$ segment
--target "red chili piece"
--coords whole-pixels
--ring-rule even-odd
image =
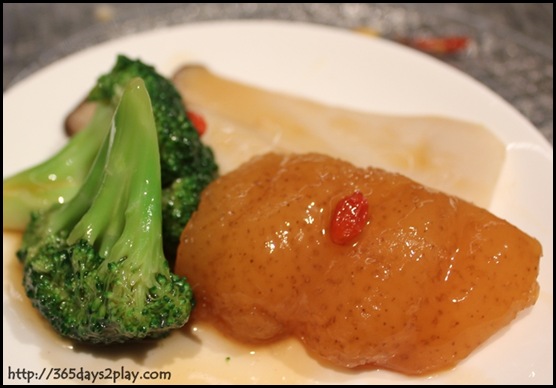
[[[331,238],[333,242],[340,245],[344,245],[353,241],[362,231],[368,220],[368,202],[361,192],[357,191],[352,194],[343,198],[338,202],[332,215],[330,231]]]
[[[187,111],[187,115],[189,119],[200,136],[201,136],[206,132],[207,126],[206,122],[203,116],[195,112],[191,111]]]
[[[433,54],[454,54],[462,51],[467,48],[470,42],[470,38],[463,36],[449,36],[447,37],[430,37],[407,39],[401,41],[407,44],[422,51]]]

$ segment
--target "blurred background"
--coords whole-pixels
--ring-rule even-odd
[[[263,4],[259,3],[239,4],[157,3],[144,4],[104,3],[71,4],[3,3],[3,91],[40,68],[76,51],[118,37],[159,27],[210,20],[253,19],[291,20],[316,23],[351,29],[397,41],[428,53],[465,72],[486,85],[513,105],[533,123],[551,144],[553,144],[553,3],[518,4],[467,4],[463,3],[431,4],[350,3],[346,4]]]

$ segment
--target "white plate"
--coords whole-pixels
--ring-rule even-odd
[[[4,294],[3,298],[4,382],[22,383],[23,370],[44,374],[40,381],[33,377],[32,382],[65,383],[73,372],[85,371],[172,372],[170,383],[329,383],[400,384],[443,383],[552,384],[553,380],[553,149],[525,118],[495,94],[470,78],[430,57],[390,42],[320,26],[279,22],[255,21],[210,23],[161,29],[112,41],[75,54],[39,71],[6,92],[3,101],[3,173],[4,177],[44,159],[57,150],[66,140],[62,132],[62,121],[65,115],[93,84],[97,76],[111,67],[118,53],[140,58],[168,75],[185,62],[198,62],[209,65],[216,73],[260,86],[358,110],[398,114],[435,114],[473,121],[489,128],[507,145],[507,158],[490,210],[540,240],[544,250],[539,278],[541,293],[537,304],[452,370],[421,378],[412,378],[386,371],[350,372],[328,369],[309,358],[295,341],[263,349],[251,349],[234,346],[206,328],[198,327],[187,337],[179,331],[153,347],[133,347],[115,351],[74,347],[52,334],[48,326],[41,323],[21,292],[18,264],[14,255],[18,239],[4,233]],[[160,376],[149,382],[165,383]]]

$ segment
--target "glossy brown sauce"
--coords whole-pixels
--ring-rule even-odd
[[[268,154],[254,159],[220,178],[206,189],[199,208],[183,232],[175,272],[188,277],[196,296],[195,318],[213,324],[229,336],[247,343],[265,343],[292,336],[298,338],[317,358],[338,366],[351,368],[361,366],[386,368],[408,374],[423,374],[453,366],[488,338],[515,318],[518,312],[535,303],[538,296],[537,276],[541,247],[538,242],[507,222],[470,203],[428,188],[400,175],[373,168],[361,169],[343,161],[319,154],[288,155]],[[332,210],[338,201],[356,190],[361,191],[369,203],[369,222],[352,245],[342,246],[333,243],[328,234]]]

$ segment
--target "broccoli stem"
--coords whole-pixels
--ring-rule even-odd
[[[112,249],[116,241],[134,244],[134,249],[141,249],[138,245],[151,248],[153,239],[162,242],[161,209],[161,190],[158,147],[146,146],[144,144],[157,144],[157,134],[150,99],[142,80],[138,78],[131,81],[114,115],[110,137],[104,145],[79,193],[71,200],[57,209],[51,218],[50,231],[55,234],[75,224],[68,237],[68,244],[74,244],[80,239],[84,239],[98,250],[101,257],[117,260],[124,256],[126,249],[120,244],[116,244],[121,253],[112,254]]]
[[[37,165],[16,174],[3,180],[3,228],[11,230],[24,230],[29,222],[31,212],[45,210],[55,203],[64,203],[74,196],[79,189],[89,170],[108,131],[114,112],[114,107],[103,103],[99,103],[92,119],[85,129],[71,139],[62,150],[49,159]]]

